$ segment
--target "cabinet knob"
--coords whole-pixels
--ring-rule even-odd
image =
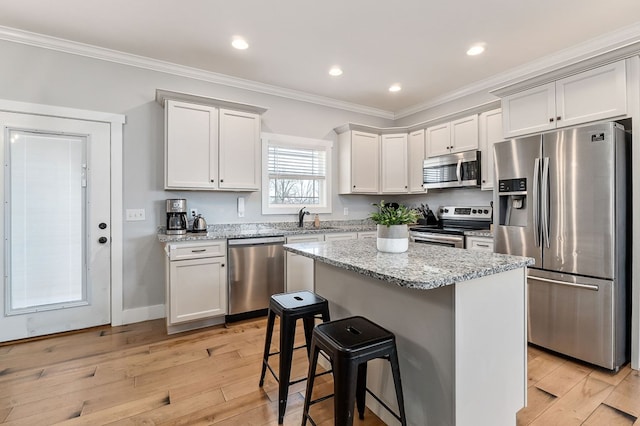
[[[557,116],[556,119],[556,121],[560,121],[561,120],[561,116]]]
[[[550,119],[549,117],[549,122],[554,122],[554,118],[552,116]]]
[[[409,187],[406,185],[403,187],[406,189]]]
[[[108,239],[105,237],[100,237],[98,240],[98,241],[100,244],[104,244],[107,243]]]
[[[222,179],[220,179],[221,184],[223,182],[225,181]]]
[[[221,264],[221,267],[225,267],[225,264]]]
[[[486,183],[486,180],[482,180],[482,183]]]
[[[212,184],[213,183],[216,181],[213,179],[210,180]]]
[[[356,187],[354,184],[353,186],[354,190]]]

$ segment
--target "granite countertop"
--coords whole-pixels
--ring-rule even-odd
[[[315,229],[312,222],[306,222],[303,228],[298,227],[297,223],[287,222],[261,223],[233,224],[221,224],[207,225],[207,233],[195,233],[189,232],[183,235],[168,235],[164,232],[164,228],[160,228],[157,235],[160,243],[191,241],[200,241],[222,239],[280,236],[286,236],[308,234],[352,232],[367,232],[376,230],[376,225],[372,222],[368,220],[352,220],[350,221],[331,221],[321,222],[320,227]]]
[[[345,241],[285,244],[284,249],[332,265],[395,284],[404,287],[426,290],[453,284],[457,282],[473,279],[527,266],[535,263],[532,258],[513,256],[481,251],[460,249],[424,244],[409,243],[409,251],[399,254],[379,252],[376,247],[376,240],[349,240]]]

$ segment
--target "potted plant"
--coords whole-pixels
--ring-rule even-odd
[[[382,252],[399,253],[407,251],[409,237],[408,224],[416,223],[418,218],[418,212],[403,205],[389,204],[385,204],[384,200],[381,200],[380,204],[372,204],[379,209],[369,216],[377,225],[377,249]]]

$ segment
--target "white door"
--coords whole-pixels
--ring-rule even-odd
[[[3,218],[0,225],[5,244],[1,245],[4,275],[4,291],[0,292],[0,307],[3,311],[0,321],[0,342],[78,329],[110,323],[110,261],[111,225],[110,220],[110,126],[106,123],[15,113],[1,112],[0,117],[0,131],[1,153],[5,171],[1,177],[4,202]]]

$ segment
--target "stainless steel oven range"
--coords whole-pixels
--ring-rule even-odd
[[[464,232],[470,230],[486,230],[490,229],[492,218],[492,207],[488,206],[445,206],[439,208],[436,223],[431,223],[427,225],[416,226],[410,228],[410,236],[411,240],[417,243],[429,244],[459,248],[464,248],[465,241]]]

